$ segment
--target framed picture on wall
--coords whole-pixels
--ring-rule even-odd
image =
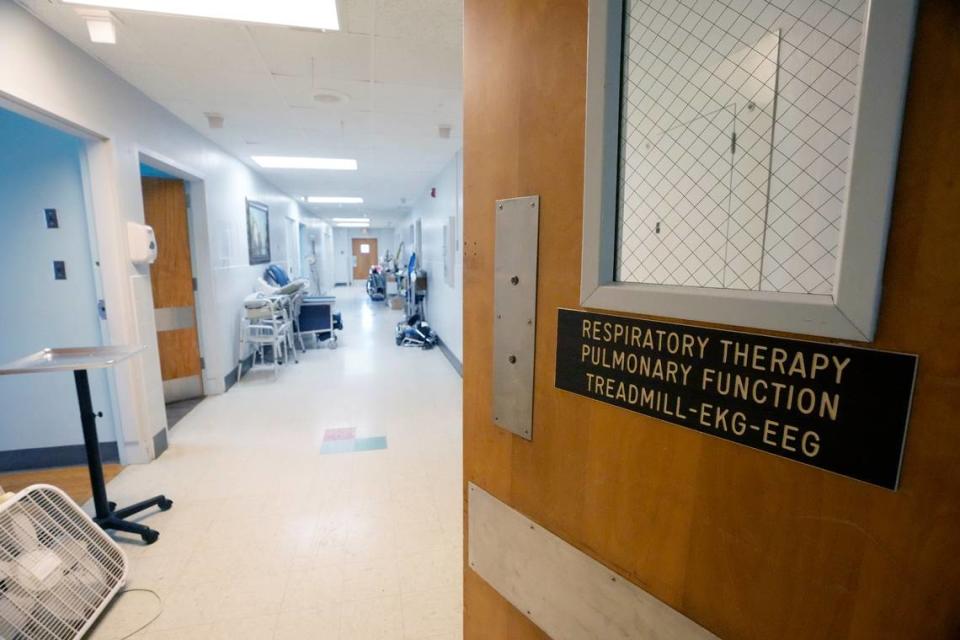
[[[246,203],[247,209],[246,213],[249,255],[249,265],[268,263],[271,259],[269,227],[269,209],[267,205],[247,199]]]

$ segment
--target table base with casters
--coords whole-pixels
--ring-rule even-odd
[[[47,349],[0,367],[0,375],[73,371],[80,413],[84,444],[95,509],[94,521],[103,529],[121,531],[139,535],[146,544],[151,544],[159,538],[159,532],[144,525],[126,519],[153,506],[165,511],[172,507],[173,502],[162,494],[123,508],[108,500],[102,466],[96,420],[104,414],[93,409],[88,376],[89,369],[110,367],[140,352],[144,347],[107,347]]]

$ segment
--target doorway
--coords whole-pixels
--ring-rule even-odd
[[[195,298],[196,283],[192,267],[186,186],[183,180],[145,166],[142,170],[141,182],[143,195],[145,223],[153,228],[157,241],[157,259],[150,267],[150,272],[164,400],[168,406],[193,401],[203,396],[202,365],[196,321]]]
[[[378,242],[376,238],[352,238],[353,270],[353,280],[365,280],[369,273],[370,268],[379,262]]]
[[[5,337],[0,343],[0,362],[6,363],[48,348],[103,346],[105,333],[100,310],[105,309],[99,259],[95,237],[85,151],[89,140],[67,126],[53,126],[50,121],[23,107],[14,112],[0,102],[0,193],[3,229],[0,239],[0,267],[7,276],[0,285],[0,316]],[[0,402],[4,408],[0,442],[0,472],[82,464],[86,459],[81,436],[74,381],[68,373],[44,374],[42,383],[32,375],[0,376]],[[112,374],[102,368],[88,372],[93,406],[100,414],[97,427],[103,461],[118,462],[122,445],[119,421],[112,393]]]

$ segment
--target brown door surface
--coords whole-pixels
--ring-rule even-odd
[[[464,13],[464,478],[723,639],[956,638],[960,630],[960,351],[960,274],[955,257],[960,235],[960,156],[954,151],[960,120],[960,83],[943,83],[944,69],[960,70],[960,5],[953,0],[927,0],[920,7],[876,339],[869,347],[919,354],[919,371],[898,491],[881,489],[556,389],[555,373],[558,308],[579,308],[582,224],[587,0],[465,0]],[[536,194],[540,196],[533,433],[531,442],[496,427],[491,411],[496,200]],[[518,610],[465,560],[464,569],[464,619],[466,640],[532,640],[546,637],[525,610]],[[530,585],[529,601],[551,597],[553,585]]]
[[[185,184],[179,180],[143,177],[142,182],[145,222],[154,229],[158,248],[158,258],[150,268],[164,396],[167,403],[203,395],[201,375],[201,364],[195,316],[195,306],[185,191]]]
[[[354,259],[353,278],[356,280],[365,280],[368,276],[370,267],[378,263],[378,247],[376,238],[352,238],[352,252]]]

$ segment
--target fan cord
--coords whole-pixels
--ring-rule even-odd
[[[132,588],[128,589],[125,589],[119,592],[118,596],[122,596],[124,594],[135,592],[144,592],[152,594],[156,599],[159,607],[155,615],[142,625],[126,635],[122,636],[119,640],[126,640],[143,630],[159,618],[163,611],[163,603],[159,594],[151,589],[143,588]]]

